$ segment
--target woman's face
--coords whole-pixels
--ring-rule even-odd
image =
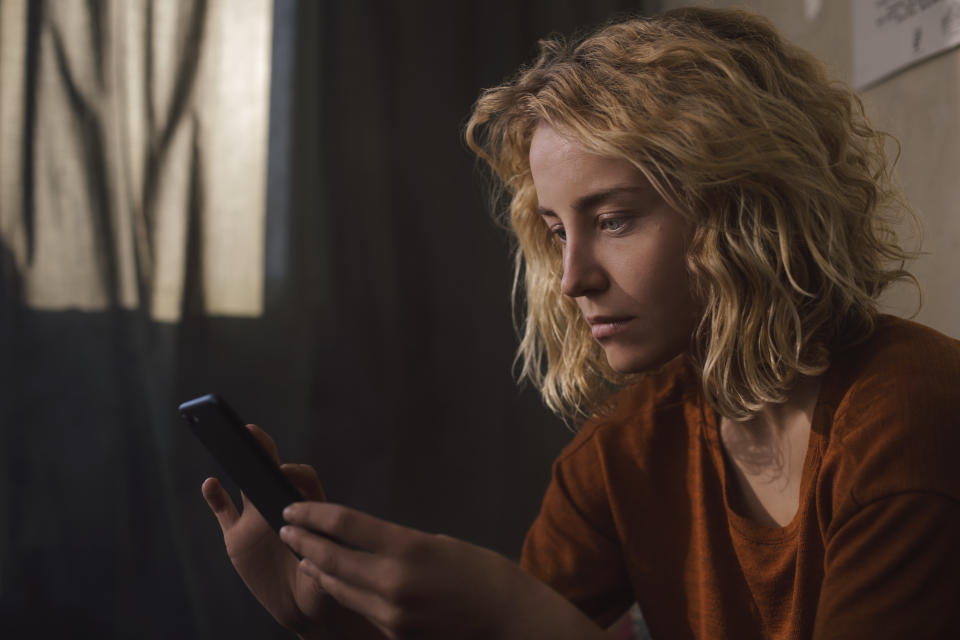
[[[637,373],[658,368],[688,348],[700,311],[694,300],[685,263],[685,247],[690,235],[689,224],[659,196],[642,173],[626,160],[592,154],[542,122],[533,135],[529,160],[542,218],[562,247],[563,263],[562,292],[575,300],[613,369],[622,373]]]

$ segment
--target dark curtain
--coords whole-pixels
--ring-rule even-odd
[[[535,392],[516,388],[510,371],[515,343],[509,308],[511,268],[507,238],[491,221],[483,183],[461,138],[462,126],[481,88],[497,84],[535,54],[538,37],[594,24],[620,12],[655,8],[638,1],[556,2],[405,2],[280,0],[276,1],[264,314],[255,318],[212,317],[204,312],[202,286],[189,257],[183,317],[178,323],[157,323],[145,311],[114,308],[101,312],[39,311],[25,307],[13,259],[0,253],[0,348],[0,519],[0,633],[3,637],[288,638],[247,592],[225,557],[218,527],[200,495],[200,483],[217,468],[179,422],[177,403],[211,390],[226,396],[245,419],[262,425],[277,439],[283,459],[316,466],[331,499],[406,525],[457,536],[515,558],[547,483],[552,459],[571,434],[543,408]]]

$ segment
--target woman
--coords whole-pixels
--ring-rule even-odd
[[[518,242],[517,273],[524,286],[525,316],[519,354],[524,376],[536,383],[549,407],[571,422],[590,417],[558,458],[541,512],[527,536],[520,568],[491,552],[449,538],[413,531],[325,502],[311,468],[287,464],[284,469],[314,501],[292,506],[282,538],[305,558],[298,563],[251,508],[239,514],[217,482],[208,479],[203,492],[220,521],[232,561],[253,592],[280,622],[307,638],[325,624],[340,625],[347,637],[604,638],[603,630],[637,600],[655,638],[945,638],[960,625],[955,604],[960,601],[960,480],[953,463],[960,446],[960,343],[923,326],[877,313],[876,298],[893,280],[911,277],[885,216],[904,206],[890,180],[883,135],[871,128],[855,95],[827,81],[820,63],[783,41],[766,21],[742,12],[688,9],[607,26],[577,43],[544,42],[539,59],[510,82],[483,93],[467,127],[467,143],[490,167],[509,197],[508,222]]]

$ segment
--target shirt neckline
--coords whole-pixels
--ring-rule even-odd
[[[802,469],[798,509],[791,521],[783,526],[772,526],[759,523],[734,509],[731,494],[735,487],[732,481],[734,473],[730,462],[725,459],[720,438],[718,413],[706,402],[701,392],[698,399],[701,416],[701,436],[708,448],[719,477],[725,508],[732,531],[753,542],[770,544],[785,541],[794,537],[800,529],[800,525],[807,517],[813,498],[813,486],[818,474],[831,413],[830,407],[835,403],[833,396],[836,367],[830,367],[824,374],[811,419],[810,438]]]

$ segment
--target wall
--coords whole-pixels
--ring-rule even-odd
[[[907,198],[916,210],[922,225],[922,255],[910,267],[923,286],[923,307],[914,319],[955,337],[960,337],[960,298],[956,277],[960,272],[960,144],[960,49],[953,49],[903,70],[862,92],[869,113],[875,125],[897,137],[903,145],[897,172]],[[852,78],[851,0],[816,2],[796,0],[767,0],[694,2],[663,0],[663,10],[692,5],[745,8],[769,17],[788,39],[824,60],[836,79],[850,83]],[[916,306],[915,288],[898,284],[884,296],[882,303],[887,311],[910,317]],[[903,239],[908,246],[915,246],[908,229],[904,227]]]

